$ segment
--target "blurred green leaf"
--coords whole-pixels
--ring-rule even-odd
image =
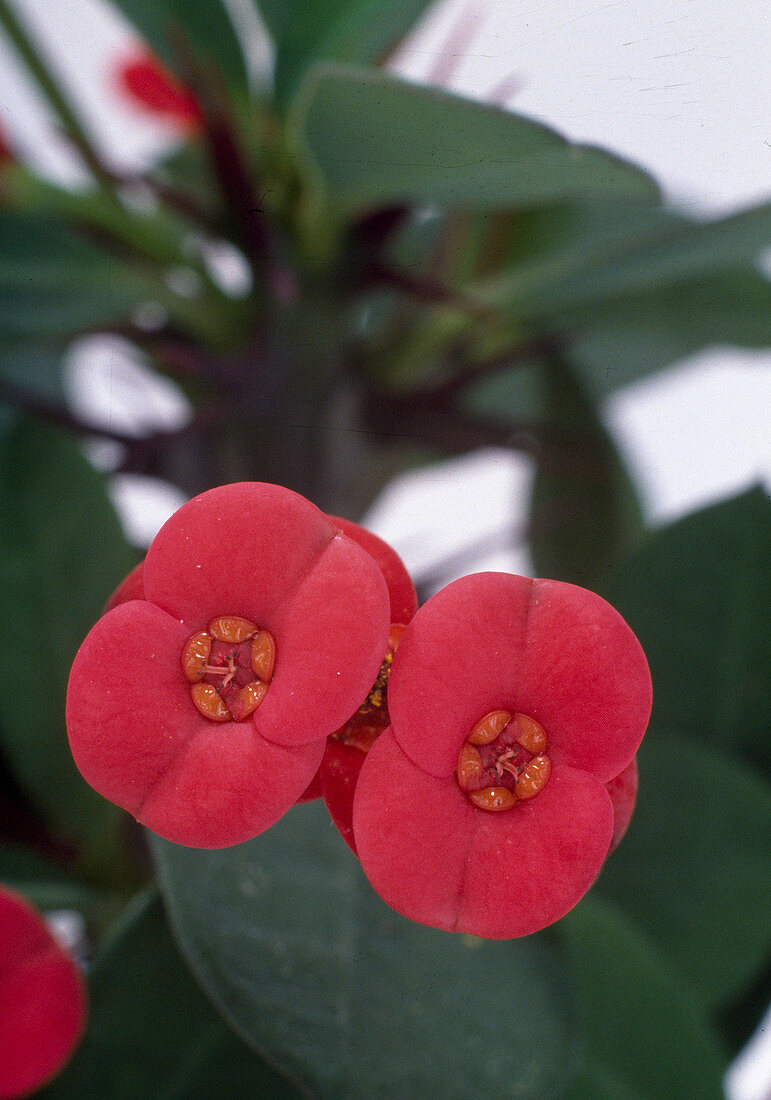
[[[115,4],[126,16],[169,70],[184,79],[184,66],[180,64],[179,46],[192,48],[199,62],[205,65],[210,61],[215,62],[223,76],[245,95],[247,84],[246,66],[240,44],[227,11],[227,4],[219,0],[114,0]]]
[[[241,1100],[245,1097],[267,1096],[289,1100],[302,1094],[242,1042],[215,1011],[196,984],[179,955],[167,927],[158,894],[153,890],[138,896],[125,912],[118,928],[89,970],[90,1011],[88,1028],[73,1061],[56,1080],[39,1094],[43,1097],[78,1100],[88,1097],[108,1097],[113,1100]]]
[[[316,61],[335,61],[356,64],[375,64],[403,38],[429,5],[430,0],[391,0],[386,5],[380,0],[295,0],[290,5],[281,0],[254,0],[273,38],[276,48],[275,87],[278,104],[286,104],[293,94],[306,70]]]
[[[557,925],[567,946],[572,965],[572,986],[582,1026],[584,1065],[573,1087],[565,1094],[568,1100],[603,1100],[660,1100],[664,1097],[676,1097],[680,1100],[720,1100],[722,1095],[723,1054],[690,995],[637,928],[611,906],[590,895]]]
[[[603,574],[640,542],[644,529],[641,507],[624,461],[579,381],[572,363],[552,354],[539,363],[525,363],[497,373],[474,386],[462,397],[462,407],[494,424],[510,424],[514,432],[531,431],[534,443],[535,475],[531,491],[529,541],[536,575],[594,587]]]
[[[245,844],[219,851],[194,851],[152,838],[173,925],[188,960],[213,999],[255,1047],[321,1097],[459,1097],[512,1094],[544,1100],[558,1094],[569,1072],[570,1033],[562,993],[562,974],[554,947],[541,935],[502,943],[446,934],[411,923],[394,913],[375,895],[320,804],[298,806],[267,833]]]
[[[62,372],[63,358],[62,350],[53,341],[49,344],[31,341],[18,343],[14,341],[0,347],[0,401],[3,396],[3,381],[14,391],[17,387],[25,394],[42,399],[55,405],[64,405],[65,391]]]
[[[120,818],[118,810],[94,793],[80,776],[70,755],[64,724],[64,703],[70,664],[83,637],[99,615],[107,596],[135,563],[135,555],[127,545],[105,491],[104,482],[84,458],[76,445],[57,431],[33,422],[22,422],[0,441],[0,613],[13,630],[5,649],[13,654],[13,674],[6,676],[0,692],[0,732],[6,757],[19,784],[50,821],[95,853],[101,849],[106,859]]]
[[[771,692],[768,657],[771,646],[771,595],[767,581],[768,563],[771,559],[771,505],[764,490],[758,486],[732,499],[703,509],[657,532],[638,553],[614,572],[603,592],[631,624],[647,653],[654,684],[653,722],[658,726],[686,732],[720,754],[715,763],[719,772],[724,755],[731,752],[771,770],[768,730],[771,726]]]
[[[771,284],[751,266],[771,240],[771,205],[753,207],[725,218],[708,221],[691,220],[661,207],[622,203],[559,205],[546,210],[522,212],[503,271],[470,288],[474,297],[507,313],[516,329],[564,333],[571,339],[571,352],[590,394],[597,396],[707,345],[722,343],[758,347],[771,343]]]
[[[72,909],[83,912],[105,904],[105,896],[67,873],[60,865],[51,861],[34,851],[21,845],[0,844],[0,882],[21,893],[41,910]]]
[[[49,216],[1,211],[0,216],[0,328],[4,338],[40,338],[104,326],[123,318],[147,298],[147,287],[143,280],[123,263],[70,231],[59,219]]]
[[[296,152],[305,159],[313,181],[333,209],[348,212],[405,201],[426,204],[442,204],[478,209],[541,204],[560,198],[627,199],[651,200],[657,196],[656,185],[644,171],[597,148],[572,145],[548,127],[498,108],[472,101],[439,89],[416,86],[386,73],[320,64],[308,76],[291,117],[289,135]]]
[[[636,810],[626,838],[607,863],[597,889],[630,912],[655,940],[660,953],[675,963],[679,973],[713,1007],[742,989],[764,962],[771,947],[771,857],[768,840],[771,835],[771,788],[757,775],[725,755],[709,752],[686,737],[666,735],[650,730],[639,753],[640,785]]]

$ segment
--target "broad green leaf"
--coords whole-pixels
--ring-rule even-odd
[[[429,0],[391,0],[386,5],[380,0],[296,0],[291,5],[279,0],[254,0],[270,32],[276,47],[275,78],[276,98],[281,105],[287,103],[308,67],[318,61],[335,61],[356,64],[376,64],[384,54],[396,46],[429,5]]]
[[[0,211],[0,330],[5,338],[37,338],[105,326],[124,317],[147,298],[147,285],[124,264],[72,232],[58,218]]]
[[[627,835],[602,872],[597,889],[633,915],[654,940],[662,956],[670,960],[680,976],[714,1007],[743,988],[763,964],[771,947],[771,850],[771,786],[716,746],[710,751],[686,738],[663,735],[658,729],[649,731],[638,756],[640,779],[637,807]]]
[[[116,5],[144,38],[154,52],[170,70],[184,77],[185,64],[179,50],[192,50],[198,62],[206,69],[212,61],[238,91],[245,95],[247,84],[246,67],[241,47],[227,11],[227,3],[222,0],[114,0]]]
[[[70,664],[81,641],[99,614],[109,593],[136,562],[107,498],[102,477],[93,470],[74,443],[55,430],[33,423],[21,423],[0,442],[0,616],[14,627],[6,651],[13,654],[13,669],[0,686],[0,731],[4,752],[19,784],[51,823],[94,852],[108,848],[120,818],[117,809],[98,796],[81,778],[71,758],[64,723],[64,703]]]
[[[395,914],[374,894],[319,803],[297,807],[267,833],[245,844],[219,851],[194,851],[154,838],[153,845],[171,918],[186,957],[211,997],[250,1043],[320,1097],[465,1097],[479,1095],[511,1095],[542,1100],[558,1094],[569,1072],[570,1031],[562,997],[562,971],[551,941],[541,935],[507,942],[493,942],[443,933],[414,924]]]
[[[611,1100],[660,1100],[667,1096],[683,1100],[719,1100],[723,1096],[721,1076],[724,1068],[722,1053],[686,987],[682,985],[643,934],[620,913],[591,894],[558,924],[571,960],[572,988],[581,1021],[584,1065],[572,1090],[567,1091],[568,1100]]]
[[[72,876],[58,864],[50,861],[31,849],[17,844],[0,844],[0,882],[24,895],[41,910],[74,909],[82,912],[104,906],[106,900],[105,896]]]
[[[661,207],[622,203],[574,203],[521,212],[500,272],[467,288],[474,297],[504,312],[518,332],[557,332],[570,338],[570,353],[589,392],[596,396],[708,345],[721,343],[757,347],[771,343],[771,285],[752,265],[771,238],[771,206],[759,206],[722,219],[698,222]]]
[[[62,372],[63,358],[61,349],[53,342],[49,344],[31,341],[18,343],[12,342],[0,347],[0,399],[3,394],[3,382],[7,383],[10,388],[19,390],[57,405],[64,405],[65,393]]]
[[[416,86],[387,73],[321,65],[312,70],[298,96],[290,122],[290,142],[332,210],[347,212],[404,201],[482,209],[541,204],[567,198],[652,200],[657,194],[655,183],[642,170],[599,149],[573,145],[546,126],[498,108],[472,101],[439,89]]]
[[[715,753],[718,772],[724,755],[732,753],[771,768],[768,730],[771,726],[768,652],[771,648],[771,596],[767,582],[768,563],[771,558],[771,505],[764,490],[759,487],[687,517],[656,533],[635,556],[618,568],[603,592],[625,617],[639,637],[649,661],[654,683],[654,721],[659,727],[685,731],[701,740]]]
[[[303,1095],[247,1047],[220,1017],[197,986],[178,953],[168,929],[157,893],[152,890],[138,896],[126,911],[111,940],[97,956],[88,972],[90,1009],[88,1029],[69,1067],[39,1095],[52,1100],[82,1100],[86,1097],[104,1097],[113,1100],[237,1100],[247,1097],[273,1097],[284,1100]]]
[[[499,373],[470,389],[463,399],[463,407],[495,424],[508,425],[517,433],[529,432],[534,441],[536,471],[531,492],[529,542],[536,574],[593,588],[604,573],[641,541],[644,527],[640,504],[622,458],[575,374],[574,366],[553,355],[539,363],[524,363]]]

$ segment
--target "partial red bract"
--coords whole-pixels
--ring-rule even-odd
[[[153,54],[142,51],[120,62],[116,69],[116,80],[121,91],[136,104],[152,113],[185,129],[192,130],[198,128],[202,118],[200,106],[191,92],[177,81]]]
[[[353,824],[358,854],[371,884],[392,907],[419,923],[490,938],[510,938],[531,933],[561,918],[592,885],[607,855],[614,835],[614,804],[605,786],[630,766],[646,728],[651,706],[651,680],[642,648],[619,614],[599,596],[570,584],[484,572],[455,581],[429,600],[408,626],[395,657],[389,685],[390,728],[376,741],[361,769],[354,801]],[[479,720],[498,709],[535,720],[547,734],[550,771],[545,785],[533,796],[497,813],[479,808],[459,786],[459,756]],[[505,761],[499,774],[509,783]]]
[[[131,812],[143,825],[177,843],[206,848],[224,847],[249,839],[273,824],[297,799],[318,770],[327,736],[346,720],[366,696],[380,668],[389,630],[389,597],[383,576],[375,561],[311,503],[288,489],[260,483],[241,483],[209,491],[189,502],[165,524],[149,549],[143,568],[124,582],[123,595],[145,595],[114,606],[92,629],[75,659],[68,688],[67,723],[73,756],[85,779],[104,796]],[[276,645],[275,667],[266,694],[255,711],[242,721],[210,721],[191,703],[191,685],[184,675],[180,656],[189,639],[218,616],[239,616],[270,632]]]
[[[40,915],[27,900],[5,887],[0,886],[0,1099],[5,1100],[27,1096],[38,1089],[62,1069],[71,1056],[83,1032],[87,1011],[87,1000],[85,986],[76,963],[57,943]]]
[[[322,795],[334,823],[350,848],[356,851],[352,822],[353,800],[359,773],[365,758],[368,737],[355,737],[356,730],[365,728],[372,739],[388,725],[387,701],[384,688],[383,704],[368,713],[353,715],[349,722],[329,738],[317,778],[303,797],[304,801]],[[401,559],[389,544],[363,527],[339,517],[331,517],[334,523],[340,526],[343,532],[364,548],[375,559],[383,574],[389,591],[391,623],[404,626],[411,620],[417,610],[417,597],[414,585]]]

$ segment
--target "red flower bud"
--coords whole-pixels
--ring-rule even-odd
[[[153,54],[143,51],[120,61],[116,69],[116,80],[120,91],[133,102],[159,117],[187,129],[194,130],[200,126],[202,118],[201,108],[193,94],[173,77]]]
[[[85,986],[76,963],[57,943],[42,917],[26,899],[7,888],[0,886],[0,1099],[5,1100],[27,1096],[38,1089],[62,1069],[70,1058],[81,1037],[86,1022],[87,1000]]]

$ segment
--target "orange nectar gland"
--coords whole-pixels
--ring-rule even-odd
[[[547,736],[541,725],[526,715],[500,710],[488,713],[472,727],[460,751],[456,773],[458,785],[470,801],[479,808],[491,812],[507,810],[533,798],[543,789],[548,781],[551,769]]]
[[[181,662],[184,675],[191,685],[190,691],[193,704],[204,717],[215,722],[242,721],[257,708],[267,692],[275,664],[275,641],[270,633],[244,618],[226,615],[213,619],[206,629],[192,634],[182,649]]]

